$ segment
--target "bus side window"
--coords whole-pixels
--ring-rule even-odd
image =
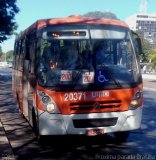
[[[21,41],[20,39],[17,43],[17,47],[16,54],[15,59],[16,57],[15,67],[18,71],[19,69],[19,61],[20,49],[21,45]]]
[[[13,68],[16,69],[16,62],[17,52],[18,46],[18,42],[16,40],[14,48],[14,54],[13,59],[14,57],[13,64]]]
[[[29,40],[26,38],[23,45],[24,48],[23,53],[24,53],[23,58],[23,71],[26,79],[28,79],[29,67],[30,58],[29,53]]]
[[[30,49],[29,52],[30,54],[29,54],[29,58],[30,58],[30,73],[35,73],[35,55],[36,55],[36,49],[35,48],[36,48],[36,43],[35,43],[35,40],[33,40],[31,41],[31,44],[29,49]],[[31,55],[31,56],[30,55]]]
[[[25,46],[25,60],[30,60],[29,45],[29,41],[30,40],[26,39]]]
[[[19,69],[22,70],[23,70],[23,65],[24,51],[24,40],[21,40],[21,42],[19,52]]]

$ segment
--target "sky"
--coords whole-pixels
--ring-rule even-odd
[[[15,20],[17,22],[18,26],[17,33],[24,30],[25,29],[37,20],[40,19],[48,18],[63,17],[68,17],[66,16],[77,14],[82,15],[89,12],[93,11],[110,12],[114,13],[117,17],[119,19],[123,21],[125,21],[127,17],[139,12],[140,2],[142,0],[17,0],[17,3],[16,3],[20,10],[20,12],[16,15]],[[2,51],[6,53],[8,51],[13,49],[15,37],[11,35],[10,39],[0,44],[2,48]],[[156,13],[156,0],[148,0],[147,9],[147,13],[151,14],[152,13]]]

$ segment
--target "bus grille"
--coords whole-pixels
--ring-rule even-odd
[[[116,117],[114,118],[107,118],[93,119],[81,119],[73,120],[73,124],[75,128],[81,128],[96,127],[102,127],[115,126],[117,122],[118,118]]]
[[[71,111],[85,111],[98,110],[100,111],[105,109],[109,109],[113,111],[114,110],[115,110],[119,109],[121,105],[121,101],[120,100],[117,100],[113,101],[107,101],[91,102],[82,102],[74,103],[70,103],[70,107]]]

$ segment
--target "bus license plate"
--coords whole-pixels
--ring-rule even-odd
[[[104,133],[104,129],[90,129],[86,130],[86,135],[91,136],[99,135],[103,135]]]

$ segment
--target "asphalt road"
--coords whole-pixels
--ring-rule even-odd
[[[156,80],[147,79],[143,79],[143,82],[144,88],[156,89]]]
[[[8,146],[0,142],[0,157],[1,159],[5,157],[14,159],[27,160],[43,160],[54,159],[65,160],[98,159],[133,159],[156,160],[156,101],[156,89],[152,89],[156,87],[156,81],[144,79],[144,102],[143,115],[141,129],[134,131],[132,131],[127,141],[119,144],[115,140],[112,135],[106,135],[98,137],[73,136],[61,137],[48,137],[41,143],[37,141],[36,137],[28,123],[19,112],[13,97],[11,89],[11,69],[1,71],[3,70],[0,69],[0,73],[4,73],[0,75],[0,118],[2,126],[5,131],[7,138],[9,142]],[[8,152],[5,151],[6,147],[11,147]]]

